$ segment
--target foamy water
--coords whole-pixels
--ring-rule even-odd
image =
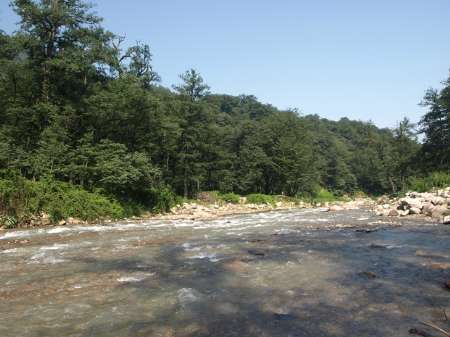
[[[360,337],[409,336],[408,330],[421,320],[437,320],[437,308],[450,310],[450,295],[441,284],[450,277],[447,269],[439,269],[438,264],[450,263],[450,227],[441,225],[425,226],[417,220],[394,220],[395,229],[385,220],[363,210],[324,213],[319,210],[292,210],[286,211],[232,216],[211,220],[159,220],[101,225],[71,226],[8,231],[0,234],[0,337],[71,337],[200,336],[278,337],[297,336],[356,336]],[[437,321],[442,327],[445,321]]]

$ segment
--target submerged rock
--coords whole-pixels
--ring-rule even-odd
[[[263,250],[257,249],[249,249],[248,252],[249,254],[257,256],[265,256],[266,254]]]

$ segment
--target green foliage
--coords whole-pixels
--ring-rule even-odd
[[[240,197],[238,194],[232,193],[225,193],[223,194],[218,194],[218,199],[228,203],[238,204],[240,201]]]
[[[422,118],[419,124],[420,130],[425,135],[424,143],[420,152],[420,160],[426,170],[441,170],[450,172],[450,83],[450,77],[444,82],[444,86],[440,91],[433,89],[429,89],[426,93],[422,103],[423,106],[428,108],[427,112]]]
[[[250,194],[246,196],[247,200],[247,203],[256,204],[275,204],[275,197],[271,195],[268,195],[257,193],[253,194]]]
[[[85,220],[93,220],[103,218],[109,218],[116,219],[121,218],[125,215],[123,207],[116,201],[107,198],[103,196],[63,182],[59,182],[52,179],[46,179],[39,181],[33,181],[25,179],[18,175],[9,175],[0,179],[0,214],[5,218],[7,223],[13,221],[7,219],[16,219],[16,224],[34,215],[45,213],[49,214],[53,221],[57,221],[64,218],[73,217]]]
[[[10,229],[15,228],[17,227],[19,223],[19,219],[15,216],[1,216],[0,219],[0,225],[4,226],[6,229]]]
[[[331,202],[340,200],[341,199],[331,192],[323,188],[318,188],[311,196],[311,202],[318,203]]]
[[[152,196],[151,204],[153,212],[169,212],[171,208],[178,204],[182,203],[182,198],[176,195],[170,188],[166,187],[162,187],[158,188],[153,188],[151,192]]]
[[[411,191],[425,192],[430,191],[434,189],[441,188],[450,187],[450,174],[445,172],[434,172],[424,177],[410,177],[408,186]]]

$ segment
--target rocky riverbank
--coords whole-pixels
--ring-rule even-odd
[[[173,207],[169,213],[156,215],[151,218],[166,219],[211,219],[229,215],[242,214],[261,212],[265,212],[298,208],[321,208],[325,211],[334,211],[356,209],[369,207],[373,205],[373,200],[366,198],[360,198],[349,201],[342,201],[319,203],[314,204],[302,201],[297,202],[289,201],[279,201],[275,203],[268,203],[260,204],[246,203],[244,197],[242,201],[236,204],[230,203],[213,203],[211,204],[195,202],[181,204]]]
[[[418,193],[420,192],[409,192],[404,196],[406,197],[390,199],[383,197],[378,200],[378,204],[374,209],[375,213],[380,216],[392,216],[396,217],[401,216],[421,216],[430,217],[435,220],[445,224],[450,224],[450,187],[444,189],[440,189],[432,192]]]
[[[291,209],[298,208],[320,208],[325,212],[359,209],[363,208],[373,210],[378,216],[400,217],[411,216],[428,218],[433,221],[450,224],[450,187],[426,193],[408,192],[403,198],[391,198],[384,196],[376,200],[368,198],[359,198],[348,201],[339,201],[319,203],[311,203],[299,200],[283,199],[273,203],[248,203],[245,197],[241,197],[239,203],[221,202],[207,202],[200,200],[192,201],[177,205],[168,212],[160,214],[146,213],[139,217],[133,217],[126,220],[144,220],[148,219],[175,220],[181,219],[198,220],[216,219],[224,216]],[[87,225],[89,222],[74,218],[69,218],[56,222],[52,222],[48,214],[42,214],[38,216],[34,216],[26,223],[19,226],[23,228],[48,226]],[[95,220],[96,223],[109,223],[113,221],[109,219]]]
[[[330,211],[351,210],[363,208],[373,208],[374,204],[373,200],[369,198],[360,198],[348,201],[340,201],[317,203],[311,203],[299,200],[295,201],[287,200],[283,200],[272,203],[264,203],[256,204],[247,202],[245,197],[241,197],[240,203],[218,202],[206,202],[199,200],[184,203],[175,206],[168,213],[146,213],[139,217],[135,216],[124,220],[145,220],[149,219],[174,220],[184,219],[191,220],[201,220],[214,219],[230,215],[235,215],[293,209],[301,209],[320,208],[326,212]],[[28,228],[52,226],[88,225],[90,222],[71,217],[57,222],[52,222],[48,214],[45,213],[40,215],[36,215],[30,218],[29,221],[19,225],[20,228]],[[98,219],[92,223],[110,223],[114,220],[108,219]]]

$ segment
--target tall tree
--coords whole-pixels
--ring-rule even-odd
[[[429,109],[422,118],[419,124],[421,128],[420,130],[425,136],[422,152],[424,159],[425,167],[450,171],[450,76],[449,79],[443,83],[445,87],[441,90],[429,89],[426,93],[424,98],[421,104]]]
[[[11,6],[21,19],[20,24],[21,32],[28,37],[25,48],[36,69],[41,101],[48,102],[51,98],[56,99],[58,89],[65,89],[64,93],[70,93],[75,86],[70,85],[80,82],[82,88],[87,85],[88,77],[97,74],[103,64],[107,62],[105,54],[102,50],[106,47],[105,41],[112,38],[112,34],[104,31],[99,25],[102,19],[91,12],[91,5],[81,0],[12,0]],[[63,88],[62,83],[66,82],[70,88]],[[68,82],[67,73],[71,75],[70,82]]]
[[[184,82],[178,85],[174,85],[173,88],[181,95],[186,96],[193,102],[197,101],[209,94],[210,87],[205,83],[201,75],[194,69],[191,69],[178,76]]]

